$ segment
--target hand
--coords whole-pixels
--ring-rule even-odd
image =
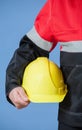
[[[10,99],[17,108],[20,109],[25,107],[28,106],[28,105],[30,102],[23,88],[18,86],[19,87],[14,88],[9,94],[9,97]]]

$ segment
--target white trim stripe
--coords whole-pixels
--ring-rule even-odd
[[[70,52],[82,52],[82,41],[72,41],[68,42],[59,42],[62,47],[61,46],[61,51]]]
[[[26,34],[28,37],[29,38],[38,46],[43,49],[47,51],[50,51],[52,47],[52,42],[50,42],[46,40],[45,40],[41,37],[40,36],[37,32],[34,26],[30,31]]]

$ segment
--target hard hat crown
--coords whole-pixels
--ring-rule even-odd
[[[35,102],[61,102],[64,98],[67,92],[67,88],[65,84],[64,85],[64,81],[63,78],[62,73],[59,67],[54,63],[47,58],[45,57],[40,57],[30,63],[25,69],[23,78],[23,82],[22,85],[26,92],[30,101]]]

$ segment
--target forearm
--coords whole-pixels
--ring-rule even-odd
[[[24,36],[20,42],[20,46],[19,47],[15,52],[7,68],[6,73],[6,92],[7,98],[9,101],[8,95],[11,90],[16,87],[21,86],[22,82],[23,73],[25,68],[30,62],[34,60],[38,57],[42,56],[49,57],[49,52],[43,50],[35,45],[31,40],[26,37],[28,36]]]

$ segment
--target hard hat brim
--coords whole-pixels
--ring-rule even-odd
[[[65,96],[66,96],[67,92],[67,88],[65,92],[63,95],[32,95],[34,94],[30,95],[30,98],[28,95],[29,100],[34,103],[58,103],[63,101]]]

